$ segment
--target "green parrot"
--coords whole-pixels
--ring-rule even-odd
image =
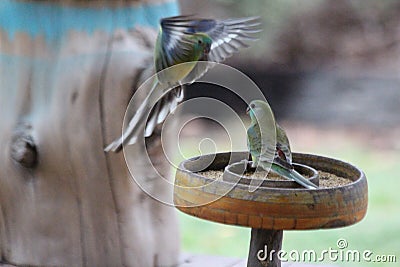
[[[174,111],[178,103],[182,101],[184,96],[182,84],[192,83],[207,71],[208,64],[196,64],[201,61],[221,62],[235,53],[241,48],[250,46],[245,42],[257,40],[253,35],[260,32],[260,22],[258,17],[252,17],[221,20],[201,19],[190,16],[177,16],[161,19],[159,33],[156,41],[154,55],[154,65],[157,75],[153,82],[146,99],[142,103],[121,136],[105,148],[106,152],[112,151],[116,152],[120,151],[123,145],[135,143],[144,131],[144,137],[151,136],[156,126],[164,121],[168,114]],[[161,93],[163,96],[154,107],[149,104]],[[177,66],[168,71],[161,71],[173,66]],[[145,119],[149,113],[149,120]],[[188,63],[179,65],[181,63]]]
[[[258,167],[258,166],[267,171],[271,169],[278,174],[284,177],[294,181],[303,186],[309,189],[316,189],[318,187],[300,174],[292,167],[292,156],[289,142],[286,133],[282,127],[275,123],[275,126],[270,124],[275,122],[274,118],[270,114],[270,107],[266,102],[259,100],[255,100],[250,103],[247,113],[250,115],[251,120],[251,124],[247,131],[247,143],[253,162],[253,167]]]

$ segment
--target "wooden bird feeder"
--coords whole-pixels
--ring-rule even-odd
[[[261,184],[255,191],[249,190],[248,181],[242,178],[233,182],[231,174],[224,174],[223,178],[211,178],[203,175],[204,171],[223,170],[228,165],[248,158],[248,152],[230,152],[202,156],[183,161],[176,173],[174,196],[174,203],[179,210],[193,216],[216,222],[247,227],[252,227],[251,238],[247,267],[268,266],[282,266],[276,254],[270,254],[271,250],[280,251],[282,244],[283,230],[298,230],[327,229],[348,226],[360,221],[366,215],[367,205],[367,182],[364,173],[357,167],[339,160],[315,155],[293,153],[293,161],[297,163],[297,170],[303,174],[307,171],[305,165],[317,170],[336,175],[350,180],[349,184],[333,187],[321,188],[313,190],[303,188],[273,187],[269,184]],[[259,260],[260,252],[264,250],[267,246],[267,253],[273,257],[268,257],[264,260]]]

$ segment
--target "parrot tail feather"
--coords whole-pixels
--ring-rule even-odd
[[[293,169],[291,170],[290,171],[290,175],[291,179],[308,189],[317,189],[318,187],[318,186],[311,182],[295,170]]]
[[[299,184],[308,189],[313,189],[313,190],[318,188],[319,187],[304,177],[294,169],[288,169],[281,166],[277,165],[274,163],[271,168],[273,171],[282,176],[286,178],[294,181]]]
[[[149,117],[149,121],[147,124],[146,129],[146,137],[150,136],[153,132],[153,131],[156,126],[164,121],[168,115],[168,114],[173,113],[179,102],[183,101],[183,89],[181,85],[165,95],[162,99],[158,101],[156,105],[153,109],[152,112]],[[155,119],[156,123],[155,125],[151,125],[150,122],[153,121]],[[147,135],[148,132],[149,135]]]
[[[104,149],[105,152],[109,152],[111,151],[116,153],[120,151],[124,145],[129,144],[134,144],[137,140],[138,134],[143,130],[145,117],[148,113],[150,108],[148,106],[148,99],[145,99],[133,117],[130,121],[127,127],[123,132],[122,136],[115,140]]]
[[[118,139],[109,144],[104,150],[106,152],[111,152],[111,151],[115,153],[121,152],[120,151],[122,148],[122,142],[121,138]]]

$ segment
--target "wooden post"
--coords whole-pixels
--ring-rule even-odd
[[[281,230],[268,230],[262,229],[252,228],[251,233],[251,238],[247,266],[250,267],[281,267],[281,262],[278,256],[278,254],[282,247],[283,231]]]
[[[122,154],[104,154],[103,147],[121,134],[123,116],[128,102],[140,80],[144,79],[142,70],[151,64],[153,39],[147,40],[143,30],[154,33],[160,17],[178,15],[177,2],[160,0],[148,1],[132,0],[94,1],[70,0],[48,1],[10,1],[0,2],[0,264],[19,266],[169,266],[177,263],[179,245],[179,236],[175,211],[147,196],[131,179]],[[162,148],[154,137],[150,153],[153,157],[160,157]],[[169,194],[163,188],[157,187],[157,180],[151,180],[159,194]],[[164,161],[157,161],[156,165],[167,173],[168,167]]]

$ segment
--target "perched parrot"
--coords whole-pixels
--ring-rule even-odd
[[[285,132],[277,123],[274,127],[266,127],[274,119],[269,111],[270,109],[266,102],[259,100],[255,100],[250,103],[247,113],[250,115],[251,120],[251,124],[247,131],[247,142],[253,163],[253,167],[259,166],[267,171],[271,168],[275,172],[280,175],[291,180],[293,180],[299,184],[309,189],[316,189],[318,187],[300,174],[292,167],[292,156],[289,141]],[[276,137],[276,141],[275,145],[270,142]]]
[[[177,16],[161,19],[160,28],[156,42],[154,54],[154,64],[157,74],[146,98],[138,109],[121,136],[105,148],[106,152],[119,152],[124,144],[134,144],[144,129],[144,137],[150,137],[155,127],[164,121],[168,114],[174,110],[179,102],[183,101],[183,91],[182,84],[193,82],[204,74],[207,70],[207,64],[195,64],[199,61],[221,62],[244,47],[248,47],[247,41],[253,41],[258,40],[254,35],[260,32],[260,21],[258,17],[252,17],[222,20],[206,19],[201,19],[190,16]],[[164,94],[154,107],[150,106],[149,99],[157,91]],[[170,71],[159,72],[173,66],[191,61],[193,64],[178,65]],[[147,122],[146,115],[150,114]]]

